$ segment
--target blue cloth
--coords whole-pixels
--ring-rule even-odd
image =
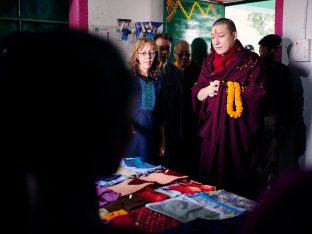
[[[138,157],[133,157],[135,158],[123,158],[121,162],[121,166],[127,169],[135,172],[136,174],[145,175],[149,174],[157,170],[161,170],[164,169],[163,166],[157,166],[149,164],[143,161],[142,158]]]
[[[133,78],[133,88],[134,94],[132,110],[132,121],[135,133],[132,137],[129,149],[124,156],[124,158],[141,157],[145,162],[154,164],[158,165],[159,164],[156,159],[156,155],[158,154],[159,150],[160,131],[161,117],[161,111],[160,107],[161,81],[160,79],[155,79],[139,76]]]
[[[157,166],[149,164],[143,161],[142,158],[138,157],[133,157],[135,158],[125,158],[122,160],[124,164],[124,165],[127,169],[129,167],[132,168],[130,167],[143,168],[154,168]]]
[[[96,182],[97,185],[106,187],[114,185],[123,181],[129,178],[128,176],[122,175],[112,175],[103,177],[97,179]]]

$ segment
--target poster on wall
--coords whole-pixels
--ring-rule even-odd
[[[136,22],[135,25],[136,38],[148,38],[153,40],[156,33],[158,33],[162,32],[162,23],[160,22],[156,22],[151,21],[147,22]]]
[[[123,20],[118,21],[117,19],[117,25],[91,25],[89,28],[89,32],[107,40],[108,40],[114,44],[119,50],[124,60],[125,64],[128,64],[128,60],[130,52],[134,45],[136,38],[135,33],[135,29],[129,33],[124,31],[126,35],[122,35],[122,29],[127,27],[127,29],[131,29],[131,20],[126,20],[126,21],[123,25]]]
[[[129,35],[135,32],[135,27],[132,27],[132,24],[131,19],[117,19],[117,32],[121,33],[119,37],[121,41],[126,42],[128,41]]]
[[[210,48],[211,38],[210,33],[212,25],[216,20],[224,16],[224,5],[219,3],[213,3],[205,1],[185,0],[186,1],[174,0],[165,0],[164,3],[164,23],[163,27],[165,33],[169,34],[172,38],[172,44],[174,45],[180,40],[185,40],[190,43],[196,38],[200,38],[204,39]],[[173,57],[171,53],[170,61],[173,61]]]

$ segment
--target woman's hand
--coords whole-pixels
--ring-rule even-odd
[[[204,88],[201,89],[198,94],[197,97],[199,101],[203,101],[208,97],[215,97],[213,96],[217,95],[220,83],[220,81],[218,80],[216,80],[212,82],[211,81],[209,85]]]

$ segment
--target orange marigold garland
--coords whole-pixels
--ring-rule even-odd
[[[228,81],[227,84],[228,89],[227,100],[227,104],[226,108],[227,110],[227,114],[229,114],[231,118],[238,118],[241,116],[243,109],[243,107],[241,95],[241,88],[238,82],[236,82]],[[235,104],[235,111],[234,108],[234,102]]]

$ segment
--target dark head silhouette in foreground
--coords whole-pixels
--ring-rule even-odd
[[[302,172],[294,171],[284,175],[272,186],[272,190],[269,191],[261,204],[250,216],[246,221],[244,228],[240,233],[247,234],[265,234],[288,233],[294,234],[299,233],[311,233],[310,227],[311,221],[311,216],[306,214],[312,209],[312,204],[311,200],[312,194],[312,170]]]
[[[111,44],[84,33],[74,32],[47,32],[45,33],[20,33],[12,35],[3,40],[0,45],[0,103],[2,124],[1,125],[1,155],[4,159],[2,173],[4,173],[2,187],[5,197],[3,201],[7,207],[5,223],[9,226],[10,233],[99,233],[112,233],[112,230],[102,229],[99,219],[95,186],[95,178],[114,173],[127,144],[130,133],[128,107],[130,77],[119,55]]]

